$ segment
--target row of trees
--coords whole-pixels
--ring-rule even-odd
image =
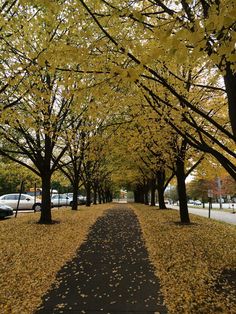
[[[215,1],[141,1],[115,1],[111,3],[103,0],[49,1],[18,0],[10,2],[5,0],[1,7],[0,43],[2,52],[0,97],[1,101],[0,154],[25,166],[41,178],[43,191],[41,222],[51,222],[50,199],[50,185],[52,174],[60,168],[77,191],[79,174],[83,173],[87,190],[93,185],[95,192],[122,159],[122,169],[126,169],[132,179],[138,200],[145,198],[147,187],[158,188],[160,207],[164,208],[164,189],[173,176],[177,177],[181,222],[189,222],[185,182],[186,176],[201,162],[205,155],[211,155],[236,180],[235,151],[236,121],[235,33],[235,4],[233,0]],[[116,172],[113,176],[119,178]]]
[[[158,115],[147,106],[140,105],[140,111],[136,113],[136,116],[131,116],[128,125],[124,125],[119,131],[114,134],[114,141],[116,141],[116,145],[113,149],[113,155],[115,159],[113,163],[118,170],[115,180],[120,180],[121,186],[128,182],[127,188],[134,190],[134,200],[138,202],[149,204],[149,193],[151,196],[151,206],[155,206],[156,198],[156,190],[158,193],[159,208],[164,209],[166,208],[164,196],[166,188],[173,178],[176,177],[180,206],[180,213],[181,221],[189,222],[189,218],[187,204],[187,195],[186,191],[185,180],[192,171],[201,163],[204,158],[204,154],[196,150],[190,146],[175,132],[169,126],[158,123],[150,123],[153,121],[158,121]],[[124,173],[126,179],[124,183]],[[162,141],[159,140],[162,135]],[[118,177],[121,172],[122,176]]]

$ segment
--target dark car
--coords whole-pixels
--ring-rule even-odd
[[[2,219],[6,217],[11,216],[13,215],[13,211],[12,207],[8,206],[4,204],[0,204],[0,219]]]

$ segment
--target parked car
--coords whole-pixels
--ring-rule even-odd
[[[191,199],[187,202],[190,204],[194,204],[194,200],[191,200]]]
[[[29,195],[25,194],[21,194],[20,198],[19,205],[18,209],[28,209],[36,211],[40,211],[41,209],[41,200],[33,197]],[[11,207],[15,210],[17,207],[18,202],[20,193],[16,193],[14,194],[7,194],[0,196],[0,203]]]
[[[77,200],[79,205],[83,205],[86,204],[86,196],[78,195]],[[67,193],[68,196],[73,199],[73,193]]]
[[[72,206],[73,200],[71,197],[66,194],[53,194],[51,197],[52,208],[53,207],[69,206]]]
[[[203,203],[199,200],[195,200],[193,204],[196,205],[201,205]]]
[[[87,204],[86,203],[86,196],[84,196],[80,195],[79,197],[78,195],[78,204],[83,205]]]
[[[0,202],[0,219],[2,219],[6,217],[14,215],[13,214],[13,208],[4,204],[1,204]]]

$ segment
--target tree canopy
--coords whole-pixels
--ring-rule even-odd
[[[107,174],[109,183],[111,173],[115,168],[111,163],[119,158],[130,171],[130,177],[136,181],[139,165],[149,179],[160,169],[177,174],[174,165],[175,159],[183,162],[187,151],[177,152],[177,147],[188,148],[187,164],[183,164],[183,177],[202,154],[211,155],[236,181],[235,145],[236,135],[236,85],[235,30],[236,5],[234,0],[208,1],[137,1],[71,0],[55,1],[15,0],[0,2],[0,45],[1,49],[0,74],[0,153],[33,171],[44,183],[46,216],[41,221],[51,220],[49,196],[51,175],[58,168],[65,172],[73,161],[86,184],[93,178],[101,178],[104,182],[103,173]],[[122,136],[127,152],[121,151],[117,154],[116,146]],[[109,148],[117,155],[112,158],[109,154]]]

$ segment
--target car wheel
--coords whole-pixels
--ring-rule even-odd
[[[33,206],[32,210],[37,211],[41,211],[41,204],[39,203],[35,203]]]

